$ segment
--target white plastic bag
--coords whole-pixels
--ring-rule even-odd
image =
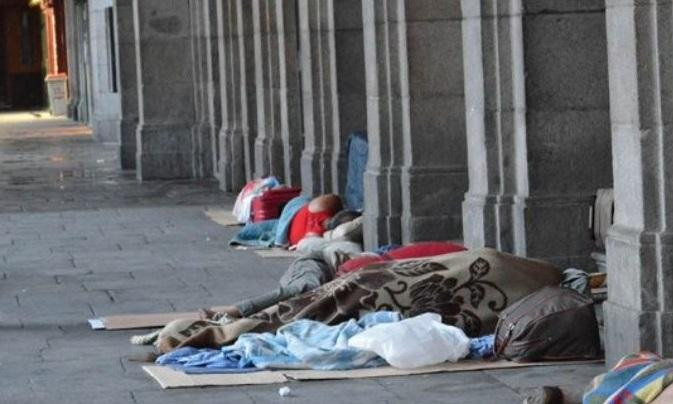
[[[455,362],[467,356],[469,352],[470,340],[461,329],[441,323],[441,316],[434,313],[428,313],[394,323],[376,325],[352,337],[347,343],[351,347],[374,352],[383,358],[391,365],[398,368],[409,369],[432,365],[448,361]]]

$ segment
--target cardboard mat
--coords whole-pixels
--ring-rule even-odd
[[[174,320],[181,319],[192,319],[197,320],[199,317],[197,312],[187,312],[179,313],[174,313],[147,314],[129,315],[118,315],[98,318],[88,320],[92,329],[97,330],[124,330],[148,328],[155,328],[162,327]]]
[[[274,248],[272,249],[265,249],[253,250],[255,254],[263,258],[269,259],[278,258],[297,258],[301,256],[300,252],[287,250],[279,248]]]
[[[206,216],[216,223],[228,227],[232,227],[241,225],[231,211],[227,210],[219,209],[209,209],[204,212]]]
[[[455,363],[448,363],[416,369],[407,370],[388,367],[339,371],[289,370],[264,371],[240,374],[188,374],[163,366],[144,366],[143,370],[158,382],[163,389],[216,386],[233,386],[284,383],[290,381],[329,380],[370,378],[458,372],[549,366],[572,366],[603,363],[602,360],[588,361],[558,362],[520,363],[505,361],[466,360]]]
[[[160,328],[172,321],[180,319],[188,319],[199,320],[199,312],[173,312],[171,313],[139,314],[132,314],[116,315],[92,319],[87,320],[93,330],[125,330],[151,328]],[[220,311],[222,307],[212,307],[211,309],[215,311]]]

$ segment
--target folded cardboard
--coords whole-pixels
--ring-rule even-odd
[[[173,312],[171,313],[134,314],[115,315],[92,319],[87,320],[93,330],[123,330],[153,328],[159,328],[164,326],[172,321],[180,319],[188,319],[199,320],[199,312]],[[219,311],[223,308],[220,307],[213,307],[212,310]]]
[[[228,227],[239,226],[241,225],[231,211],[227,210],[215,209],[205,211],[206,216],[216,223]]]
[[[253,385],[283,383],[289,381],[281,372],[265,371],[252,373],[230,374],[192,374],[192,375],[177,371],[165,366],[144,366],[143,370],[158,382],[163,389],[169,389],[193,387]]]
[[[143,367],[144,371],[158,382],[163,389],[216,386],[233,386],[283,383],[293,380],[298,381],[321,380],[354,379],[401,376],[440,373],[445,373],[501,369],[562,365],[575,366],[582,364],[602,363],[603,361],[546,362],[528,363],[520,363],[504,361],[466,360],[455,363],[447,363],[416,369],[400,369],[389,367],[340,371],[292,370],[261,371],[252,373],[236,374],[188,374],[163,366],[152,365]]]
[[[301,256],[301,254],[297,252],[278,248],[272,248],[274,249],[258,250],[254,250],[254,253],[263,258],[269,259],[280,258],[297,258]]]
[[[118,315],[98,318],[89,320],[92,329],[97,330],[124,330],[162,327],[174,320],[181,319],[199,319],[198,312],[184,312],[182,313],[165,313],[149,314],[127,315]]]

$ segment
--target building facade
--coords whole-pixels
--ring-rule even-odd
[[[365,176],[365,247],[425,240],[463,239],[468,247],[493,247],[506,252],[549,260],[561,266],[593,267],[591,255],[598,248],[589,221],[597,189],[615,187],[615,219],[607,240],[608,302],[606,306],[606,348],[611,363],[624,354],[646,349],[673,357],[673,286],[673,243],[667,228],[673,212],[669,169],[673,170],[670,129],[673,44],[667,36],[673,23],[673,2],[625,0],[181,0],[66,0],[69,38],[71,116],[90,121],[103,140],[118,143],[124,168],[134,169],[139,180],[215,177],[225,191],[236,191],[251,178],[272,174],[310,195],[344,191],[345,145],[349,132],[368,132],[369,154]]]

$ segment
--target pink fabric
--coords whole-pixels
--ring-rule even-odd
[[[338,268],[337,276],[342,276],[346,274],[360,270],[369,265],[377,263],[397,260],[417,258],[423,258],[440,255],[464,251],[468,250],[460,244],[445,242],[421,242],[393,250],[381,256],[362,256],[347,261]]]

